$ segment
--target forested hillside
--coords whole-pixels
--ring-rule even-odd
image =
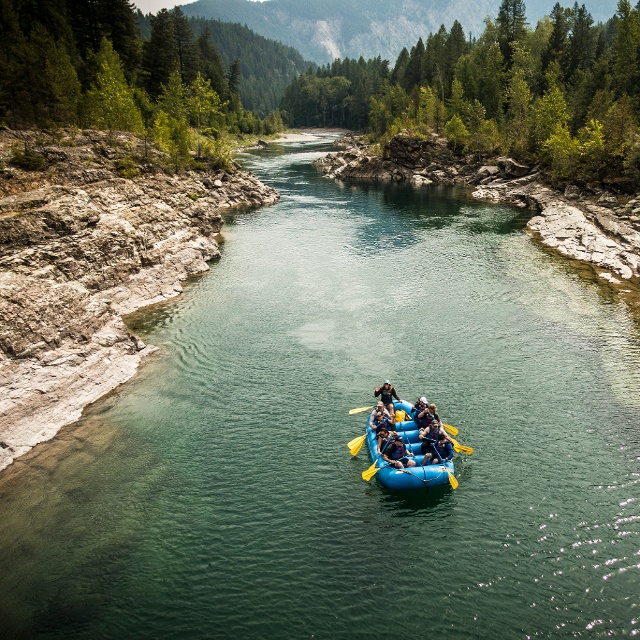
[[[226,66],[206,23],[195,33],[181,10],[161,11],[149,21],[149,38],[143,41],[137,22],[135,9],[129,0],[95,0],[90,3],[80,0],[1,0],[0,5],[0,122],[13,128],[36,126],[53,130],[66,125],[135,132],[152,139],[167,152],[175,169],[190,160],[190,152],[195,150],[197,156],[224,156],[223,133],[271,133],[281,129],[282,123],[277,112],[262,119],[256,114],[243,108],[240,98],[242,60],[238,57]],[[14,161],[26,166],[37,161],[16,149]]]
[[[417,41],[410,51],[403,49],[392,69],[379,59],[338,61],[297,78],[288,89],[282,105],[292,126],[339,126],[368,129],[373,140],[383,140],[403,129],[426,135],[433,131],[447,136],[460,153],[490,154],[507,153],[528,162],[541,162],[557,180],[603,181],[630,190],[640,179],[640,133],[638,127],[640,88],[640,11],[626,0],[619,0],[616,14],[605,24],[596,24],[585,5],[562,6],[557,2],[549,15],[531,29],[526,23],[524,0],[503,0],[495,20],[489,20],[477,41],[470,42],[459,22]]]
[[[317,64],[304,60],[299,52],[291,47],[257,34],[245,25],[202,18],[189,18],[189,23],[195,38],[207,31],[220,54],[224,67],[229,68],[237,58],[240,62],[241,79],[240,88],[240,97],[244,108],[255,112],[264,117],[273,111],[277,110],[287,87],[295,77],[311,68],[315,69]],[[141,32],[146,40],[150,36],[152,16],[138,13],[138,21]]]
[[[204,17],[245,24],[258,33],[295,47],[306,58],[321,64],[331,63],[336,58],[373,58],[380,56],[393,61],[404,47],[410,48],[416,41],[443,24],[449,29],[456,19],[460,22],[466,33],[476,38],[483,32],[485,17],[497,15],[501,0],[377,0],[271,0],[265,3],[248,0],[198,0],[182,7],[186,15]],[[614,13],[617,0],[587,0],[587,7],[597,21],[604,21]],[[554,0],[530,0],[527,10],[527,19],[533,25],[553,8]]]

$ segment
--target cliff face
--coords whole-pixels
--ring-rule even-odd
[[[547,184],[538,171],[508,158],[498,158],[484,165],[473,156],[462,157],[453,153],[446,140],[435,135],[427,139],[417,138],[405,133],[393,137],[378,155],[373,155],[367,146],[355,140],[347,140],[345,151],[329,154],[315,163],[319,170],[329,177],[344,180],[355,180],[409,182],[417,187],[434,183],[474,187],[471,194],[474,198],[497,202],[504,202],[529,208],[534,212],[527,226],[543,243],[567,256],[592,264],[600,277],[614,284],[624,281],[640,284],[640,195],[634,198],[619,196],[602,190],[581,188],[575,185],[565,185],[562,190]]]
[[[60,427],[79,418],[83,408],[132,376],[142,357],[152,349],[127,330],[121,315],[180,294],[181,282],[208,269],[207,262],[220,254],[215,237],[222,228],[221,210],[238,205],[261,205],[275,202],[279,195],[246,172],[191,172],[170,176],[155,165],[131,160],[145,154],[140,140],[124,133],[111,140],[103,133],[87,132],[46,144],[36,139],[36,133],[0,132],[0,438],[0,470],[36,444],[53,436]],[[10,163],[26,145],[42,165],[38,170],[24,170]]]

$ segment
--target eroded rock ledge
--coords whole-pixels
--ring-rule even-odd
[[[128,330],[121,316],[147,305],[171,298],[182,292],[181,282],[208,269],[208,261],[220,254],[216,240],[222,226],[221,210],[240,205],[263,205],[275,202],[279,195],[247,172],[201,171],[169,176],[157,163],[161,154],[152,150],[151,163],[131,160],[145,156],[142,141],[123,133],[112,139],[100,132],[64,134],[53,144],[38,140],[35,133],[1,131],[0,136],[0,372],[0,470],[40,442],[50,439],[61,427],[78,419],[85,407],[133,376],[143,356],[153,350]],[[28,147],[45,161],[39,170],[24,170],[11,164],[12,150]],[[139,174],[126,179],[121,174]]]
[[[346,146],[346,150],[329,154],[315,162],[318,169],[328,177],[345,180],[408,182],[417,187],[430,184],[464,185],[473,188],[471,195],[475,198],[498,203],[502,202],[530,208],[535,212],[528,224],[529,230],[538,236],[542,242],[566,256],[593,264],[601,277],[615,284],[624,280],[640,283],[640,196],[618,195],[602,189],[581,189],[574,185],[565,185],[562,190],[549,186],[537,168],[521,164],[510,158],[496,158],[492,163],[482,164],[473,156],[460,157],[453,152],[444,138],[434,135],[427,139],[416,138],[405,133],[393,137],[380,154],[373,154],[369,147],[356,138],[342,140],[339,144]]]

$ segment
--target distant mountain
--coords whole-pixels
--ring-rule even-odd
[[[337,58],[372,58],[379,55],[394,62],[403,47],[411,48],[420,37],[424,38],[431,32],[436,32],[443,23],[448,30],[456,19],[461,23],[467,35],[478,36],[484,29],[484,17],[495,19],[502,0],[269,0],[261,3],[248,0],[199,0],[181,7],[186,15],[199,16],[244,24],[257,33],[294,47],[306,58],[323,64]],[[616,12],[617,0],[590,0],[584,2],[596,21],[606,21]],[[535,0],[527,3],[527,15],[532,25],[551,10],[557,0]],[[564,6],[573,6],[573,2],[560,2]]]
[[[314,63],[304,59],[297,50],[278,41],[257,34],[245,25],[191,17],[190,23],[196,37],[205,29],[208,30],[227,68],[229,67],[234,59],[239,59],[242,78],[240,85],[240,94],[243,106],[247,109],[257,112],[263,118],[270,112],[278,109],[285,91],[293,79],[311,67],[316,68]]]
[[[256,112],[263,118],[271,112],[278,109],[285,91],[293,79],[310,68],[316,69],[315,63],[304,59],[298,51],[291,47],[273,39],[268,39],[256,33],[243,24],[226,22],[200,17],[189,17],[189,24],[196,39],[206,29],[209,33],[227,71],[236,58],[240,63],[241,80],[239,89],[243,108]],[[144,15],[138,10],[137,17],[139,29],[145,41],[150,39],[152,14]]]

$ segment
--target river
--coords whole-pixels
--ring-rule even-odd
[[[283,194],[278,205],[227,215],[222,257],[205,276],[191,283],[179,301],[131,317],[131,326],[161,350],[131,383],[94,407],[83,420],[21,460],[0,477],[0,636],[10,638],[381,638],[392,634],[412,638],[598,638],[636,635],[640,625],[640,330],[627,305],[590,273],[542,249],[524,230],[528,214],[516,209],[473,202],[454,189],[340,184],[319,176],[309,162],[330,150],[330,137],[315,142],[278,144],[239,156],[241,163]],[[387,377],[409,402],[425,393],[475,454],[455,457],[459,489],[441,488],[418,494],[395,494],[359,476],[370,465],[365,448],[352,460],[344,443],[362,433],[364,414],[348,416],[348,409],[373,404],[372,391]]]

